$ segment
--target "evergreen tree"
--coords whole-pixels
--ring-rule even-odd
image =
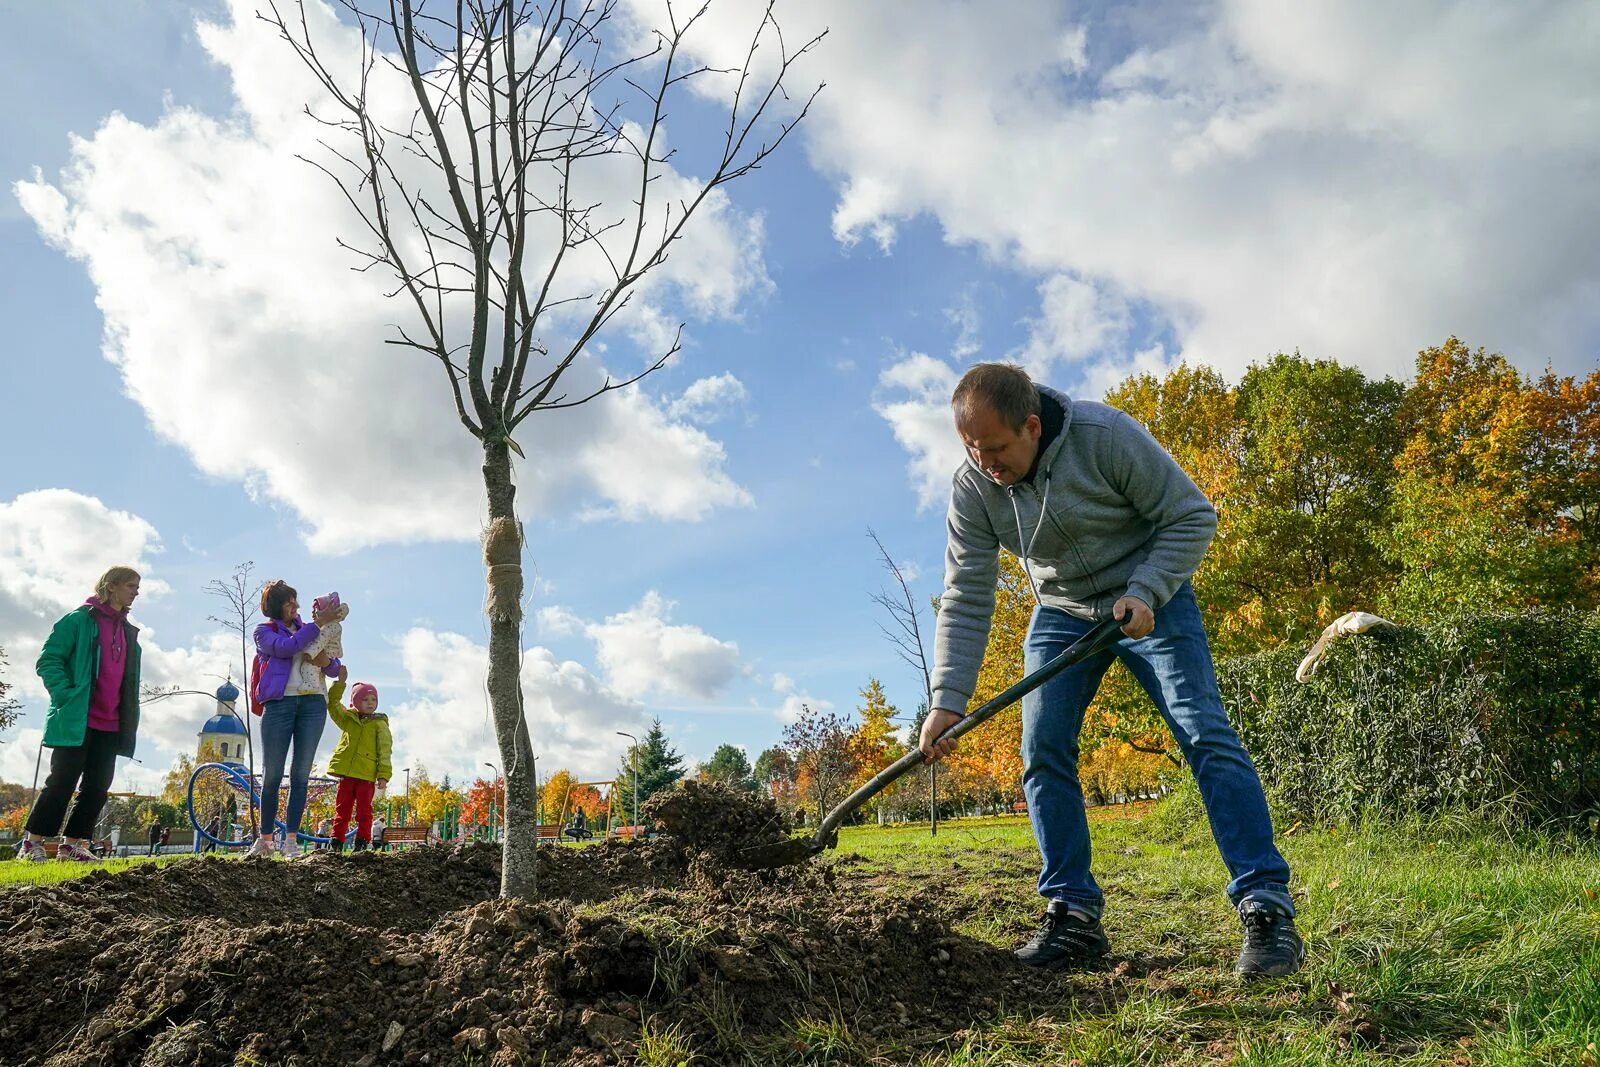
[[[743,750],[734,745],[725,743],[720,745],[709,760],[699,768],[699,776],[706,780],[719,783],[739,790],[750,791],[756,787],[749,761]]]
[[[626,812],[631,820],[634,810],[635,754],[637,759],[638,804],[642,809],[643,803],[656,793],[670,788],[685,775],[683,756],[668,745],[660,719],[656,719],[640,744],[629,748],[624,754],[615,783],[618,813]]]

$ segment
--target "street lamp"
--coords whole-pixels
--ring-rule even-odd
[[[499,769],[496,764],[485,761],[483,765],[494,771],[495,777],[495,781],[501,784],[502,788],[502,804],[501,815],[502,825],[504,825],[506,820],[504,781]],[[491,827],[491,832],[493,831],[493,827]]]
[[[634,812],[632,825],[636,827],[639,825],[638,807],[639,803],[637,769],[637,759],[639,742],[633,735],[617,730],[617,735],[629,738],[633,743],[630,753],[631,755],[633,787],[632,791]]]
[[[405,782],[405,800],[406,816],[408,820],[412,819],[412,810],[410,805],[409,792],[409,779],[410,767],[401,768],[406,775]]]

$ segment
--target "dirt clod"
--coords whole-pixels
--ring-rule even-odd
[[[735,789],[719,784],[689,780],[679,789],[657,793],[645,802],[644,815],[660,822],[671,836],[688,846],[735,865],[741,853],[788,840],[792,823],[770,796]]]

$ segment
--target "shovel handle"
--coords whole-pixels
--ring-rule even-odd
[[[944,731],[937,740],[955,740],[977,727],[1068,668],[1107,648],[1121,638],[1122,621],[1111,619],[1099,623],[1060,654],[977,708]],[[814,838],[818,846],[831,847],[838,828],[847,817],[890,784],[925,761],[920,748],[915,748],[884,769],[850,795],[824,818]]]

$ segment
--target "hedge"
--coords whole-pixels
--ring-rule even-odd
[[[1514,614],[1472,614],[1383,634],[1353,636],[1337,642],[1308,685],[1295,682],[1294,671],[1304,649],[1288,647],[1220,662],[1218,672],[1224,700],[1277,806],[1299,818],[1321,821],[1384,819],[1449,810],[1509,807],[1527,822],[1576,819],[1593,830],[1600,812],[1600,616],[1575,611]]]

